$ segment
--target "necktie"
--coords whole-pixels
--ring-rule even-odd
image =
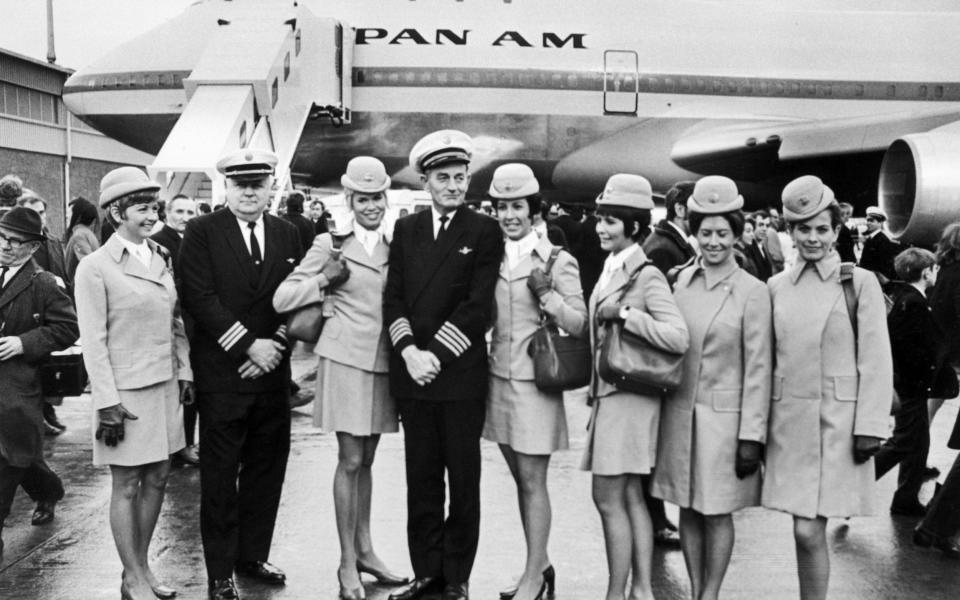
[[[6,282],[6,276],[9,269],[8,266],[0,267],[0,290],[4,289]]]
[[[439,243],[443,236],[446,230],[446,225],[450,218],[446,215],[443,215],[439,217],[440,226],[439,230],[437,234],[436,242]]]
[[[262,260],[262,255],[259,243],[255,234],[256,222],[248,222],[247,226],[250,231],[250,252],[256,269],[259,270]]]

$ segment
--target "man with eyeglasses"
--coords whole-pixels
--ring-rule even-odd
[[[37,504],[32,520],[33,526],[49,523],[54,517],[54,506],[64,495],[62,482],[43,460],[43,433],[42,390],[37,373],[38,363],[52,352],[69,347],[79,336],[76,315],[69,297],[56,282],[54,276],[40,269],[31,258],[44,240],[40,216],[29,208],[15,207],[0,218],[0,535],[18,487],[22,487]],[[3,550],[3,543],[0,537],[0,557]]]
[[[859,266],[865,269],[873,271],[883,283],[897,278],[894,268],[894,260],[901,249],[900,244],[890,239],[882,229],[887,217],[882,208],[875,206],[866,208],[866,223],[867,231],[864,241]]]

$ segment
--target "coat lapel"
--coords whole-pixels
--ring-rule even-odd
[[[388,247],[382,239],[375,247],[372,256],[367,253],[359,239],[354,235],[349,238],[342,246],[342,256],[349,260],[377,271],[381,271],[388,260]]]
[[[9,303],[27,288],[30,284],[33,274],[37,272],[38,268],[32,258],[26,262],[14,276],[6,285],[0,295],[0,309]]]
[[[243,238],[243,234],[240,230],[236,217],[228,210],[218,211],[224,214],[219,224],[219,228],[227,243],[234,253],[241,271],[245,274],[252,287],[256,279],[256,275],[252,259],[249,251]]]
[[[280,252],[280,238],[281,236],[277,222],[273,216],[265,213],[263,216],[264,222],[264,240],[263,259],[257,284],[258,289],[262,288],[269,279],[271,272],[276,268],[277,264],[283,260],[284,253]]]

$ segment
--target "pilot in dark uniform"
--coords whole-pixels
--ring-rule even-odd
[[[405,435],[409,551],[416,578],[409,586],[390,596],[391,600],[411,600],[442,590],[444,600],[468,599],[468,581],[478,545],[480,509],[480,437],[484,421],[488,371],[485,331],[490,324],[494,289],[503,252],[502,237],[497,222],[463,205],[470,177],[471,138],[462,132],[447,130],[433,133],[420,140],[411,151],[410,161],[433,200],[432,208],[397,220],[392,242],[384,301],[384,318],[393,346],[390,369],[391,392],[397,400]],[[445,476],[449,486],[449,512],[445,515]]]
[[[898,279],[894,269],[894,259],[901,250],[900,244],[890,239],[883,230],[883,225],[886,220],[886,214],[881,208],[874,206],[866,208],[866,215],[867,231],[863,245],[859,266],[864,269],[872,271],[883,276],[888,280]]]
[[[288,403],[290,370],[283,316],[273,310],[273,292],[297,264],[303,254],[295,226],[266,212],[277,158],[272,152],[246,149],[230,153],[217,162],[217,170],[226,176],[226,209],[195,218],[188,223],[181,247],[180,271],[184,308],[196,321],[191,351],[200,420],[201,530],[211,600],[238,599],[233,580],[234,568],[240,574],[280,585],[285,581],[285,573],[267,562],[286,468],[290,439],[290,415]]]

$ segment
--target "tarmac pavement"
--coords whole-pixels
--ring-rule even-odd
[[[110,492],[109,469],[91,466],[90,397],[68,398],[57,412],[69,429],[58,438],[47,438],[48,463],[63,477],[67,491],[52,524],[33,528],[29,522],[34,505],[20,492],[2,534],[7,546],[0,567],[0,600],[94,600],[118,598],[121,566],[112,541],[107,518]],[[288,585],[276,588],[238,578],[243,599],[284,600],[337,598],[336,569],[339,561],[331,489],[337,453],[335,436],[312,427],[309,404],[294,410],[292,447],[270,561],[287,571]],[[831,521],[828,526],[832,570],[830,590],[831,599],[884,600],[905,599],[954,600],[960,596],[960,561],[946,559],[937,551],[917,549],[909,541],[916,519],[884,515]],[[554,512],[550,551],[557,574],[557,600],[602,599],[607,568],[599,519],[590,496],[590,475],[578,470],[588,412],[581,396],[569,395],[566,400],[572,449],[554,454],[549,483]],[[757,508],[745,510],[735,516],[737,540],[721,596],[727,599],[798,598],[790,516]],[[483,442],[481,541],[471,582],[471,598],[491,600],[521,572],[525,556],[514,485],[496,445]],[[199,531],[199,474],[196,468],[179,468],[172,473],[161,518],[151,547],[153,568],[162,581],[179,590],[179,599],[206,599],[206,580]],[[383,436],[374,467],[373,537],[378,552],[393,571],[410,574],[405,532],[405,494],[402,434]],[[658,600],[689,598],[689,584],[680,551],[657,549],[654,559],[654,589]],[[946,474],[956,454],[944,446],[957,413],[957,400],[947,403],[936,418],[930,462]],[[896,468],[880,482],[877,506],[887,507],[895,486]],[[314,358],[301,352],[295,355],[294,374],[299,381],[314,368]],[[369,600],[385,600],[391,590],[367,580],[366,591]],[[924,501],[932,492],[932,481],[923,488]]]

